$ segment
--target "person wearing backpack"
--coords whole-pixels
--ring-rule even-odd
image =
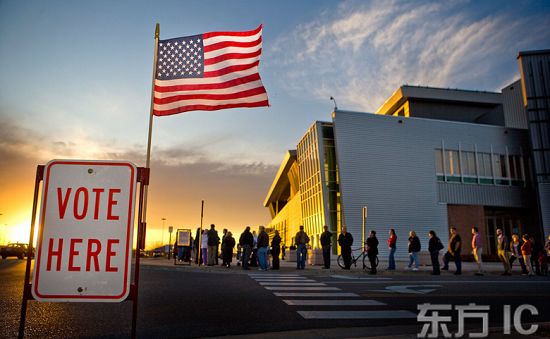
[[[429,234],[429,245],[428,250],[430,254],[432,265],[432,275],[440,275],[439,253],[444,247],[434,230],[430,230],[428,236]]]
[[[295,237],[295,243],[297,247],[296,253],[297,255],[297,269],[305,269],[305,264],[307,256],[307,245],[310,240],[308,236],[304,230],[304,226],[300,225],[299,229],[301,229],[297,233]]]

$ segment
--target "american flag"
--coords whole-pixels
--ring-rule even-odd
[[[169,115],[194,110],[216,110],[239,107],[252,107],[269,106],[267,94],[259,76],[258,69],[262,47],[262,24],[256,30],[241,32],[211,32],[202,34],[159,41],[155,75],[154,98],[154,115],[159,116]]]

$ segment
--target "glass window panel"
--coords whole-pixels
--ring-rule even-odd
[[[463,175],[470,176],[476,176],[475,157],[475,153],[473,152],[462,152],[462,162],[463,160],[462,167]]]
[[[440,174],[444,173],[443,166],[443,157],[442,150],[438,149],[436,149],[435,152],[435,157],[436,173]]]
[[[479,171],[480,171],[479,175],[483,177],[492,177],[491,164],[491,155],[488,153],[478,153],[479,167]]]
[[[454,176],[459,176],[460,174],[459,164],[458,151],[448,150],[450,151],[446,151],[446,169],[447,175]]]

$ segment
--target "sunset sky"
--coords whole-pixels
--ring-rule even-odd
[[[194,228],[199,225],[201,199],[205,200],[205,225],[215,223],[220,230],[226,227],[239,234],[246,225],[267,224],[271,218],[262,204],[285,151],[294,148],[306,129],[316,120],[329,120],[332,107],[329,97],[334,95],[340,108],[373,113],[401,84],[497,91],[519,78],[517,51],[550,48],[550,2],[546,1],[268,1],[0,1],[0,244],[15,241],[28,242],[35,168],[52,159],[106,159],[129,160],[140,166],[145,165],[155,23],[160,23],[162,39],[222,30],[250,30],[263,23],[263,49],[260,72],[271,103],[270,108],[236,109],[208,112],[198,111],[154,119],[148,222],[148,248],[161,241],[162,218],[166,218],[164,241],[168,240],[167,227]]]

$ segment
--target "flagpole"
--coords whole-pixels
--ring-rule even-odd
[[[154,105],[154,93],[155,79],[158,49],[158,44],[160,31],[160,27],[159,23],[156,24],[155,35],[154,58],[153,66],[152,79],[151,93],[150,110],[149,122],[148,139],[146,161],[146,168],[150,168],[151,142],[152,144],[152,132]],[[146,222],[147,203],[148,191],[148,186],[145,186],[144,189],[143,217],[142,219],[145,224]]]

